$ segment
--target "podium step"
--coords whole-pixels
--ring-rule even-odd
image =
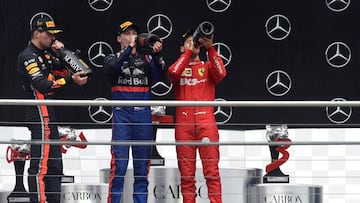
[[[272,183],[268,183],[264,184],[258,184],[252,185],[248,187],[248,203],[270,202],[274,202],[311,203],[323,203],[322,192],[322,186],[317,185],[295,184],[286,184],[280,183],[282,184]]]

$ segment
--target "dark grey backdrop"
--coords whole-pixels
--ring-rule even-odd
[[[0,8],[0,98],[19,98],[15,74],[17,55],[26,45],[30,37],[29,24],[31,17],[40,12],[45,12],[53,17],[57,25],[65,30],[59,37],[65,44],[67,48],[82,50],[81,57],[95,69],[95,75],[85,87],[72,87],[61,97],[67,99],[82,99],[109,98],[110,88],[102,73],[102,69],[93,65],[88,56],[88,51],[92,44],[100,41],[108,43],[115,52],[119,49],[115,40],[116,28],[120,22],[130,19],[138,23],[142,32],[149,32],[147,25],[154,26],[153,16],[165,17],[161,22],[166,27],[172,26],[171,33],[164,40],[164,56],[167,64],[171,64],[179,55],[179,46],[180,35],[189,27],[195,28],[201,21],[209,20],[216,26],[215,42],[219,44],[219,50],[224,57],[230,57],[226,47],[230,48],[232,57],[227,67],[228,75],[217,87],[217,98],[228,100],[321,100],[328,101],[338,98],[349,100],[359,100],[359,41],[360,31],[358,25],[360,2],[347,0],[348,7],[340,2],[327,5],[330,0],[316,0],[290,1],[286,0],[270,1],[201,0],[195,1],[187,0],[177,1],[155,0],[150,1],[134,0],[129,1],[117,0],[96,1],[92,0],[39,0],[35,1],[13,0],[1,0]],[[221,126],[226,128],[248,128],[261,127],[266,123],[286,123],[295,126],[308,125],[321,127],[326,126],[352,126],[359,123],[360,111],[356,108],[336,109],[343,110],[329,119],[325,108],[255,108],[232,108],[232,116],[226,124]],[[61,107],[61,121],[87,123],[85,127],[103,126],[93,122],[88,115],[88,107]],[[267,90],[266,80],[270,73],[280,70],[279,79],[289,86],[289,80],[280,73],[285,73],[291,78],[291,87],[287,93],[277,97]],[[2,125],[22,125],[22,107],[14,106],[0,107],[0,121]],[[337,66],[347,61],[346,65],[340,68],[332,67],[326,60],[326,50],[333,42],[342,42],[329,49],[328,56],[338,56],[330,60]],[[266,31],[267,24],[269,29],[280,28],[269,34],[279,38],[290,29],[287,37],[281,40],[275,40],[269,37]],[[173,99],[172,92],[163,97],[154,96],[154,99]],[[271,89],[280,95],[285,89],[280,86]],[[164,35],[165,31],[155,31],[155,34]],[[276,82],[277,77],[269,79],[269,83]],[[222,122],[225,118],[219,114],[217,118]],[[340,10],[346,8],[338,13],[329,7]],[[337,108],[329,108],[329,114]],[[169,114],[173,113],[173,108],[169,108]],[[223,112],[229,112],[230,108],[225,108]],[[348,46],[351,53],[345,48],[343,44]],[[172,22],[165,22],[166,17]]]

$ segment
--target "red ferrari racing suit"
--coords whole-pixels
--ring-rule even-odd
[[[207,49],[209,61],[204,62],[199,60],[195,61],[191,61],[192,50],[188,50],[182,54],[178,60],[168,68],[169,77],[174,86],[175,96],[177,100],[208,101],[214,101],[215,97],[215,85],[226,76],[226,71],[221,58],[213,46]],[[203,171],[208,189],[208,195],[211,203],[218,203],[222,202],[221,193],[221,185],[218,166],[219,158],[219,146],[190,146],[180,145],[176,147],[179,168],[181,173],[181,188],[184,203],[195,203],[196,193],[195,181],[196,159],[196,150],[198,148],[203,167]],[[176,141],[204,141],[208,139],[212,142],[219,142],[219,137],[218,130],[214,115],[214,107],[176,107],[176,118],[175,135]]]

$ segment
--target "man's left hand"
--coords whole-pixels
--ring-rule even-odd
[[[153,48],[153,53],[159,53],[162,49],[163,47],[162,42],[158,42],[158,41],[154,43]]]
[[[72,77],[73,80],[75,84],[81,85],[85,85],[87,82],[88,76],[81,76],[85,73],[83,72],[77,72],[73,74]]]
[[[203,45],[204,45],[206,49],[207,49],[212,46],[213,46],[213,35],[210,36],[212,37],[200,37],[198,41]]]

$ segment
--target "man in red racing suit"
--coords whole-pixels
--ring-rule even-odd
[[[205,47],[208,53],[209,60],[205,62],[200,60],[199,56],[200,48],[195,46],[192,38],[193,31],[190,30],[183,35],[183,43],[180,48],[181,55],[174,64],[171,65],[168,70],[169,77],[174,86],[176,100],[209,101],[214,101],[215,97],[215,85],[226,76],[226,71],[221,58],[213,46],[213,35],[209,38],[200,36],[199,43]],[[176,148],[179,168],[181,175],[181,188],[184,203],[195,203],[196,194],[195,189],[196,151],[198,148],[203,167],[203,171],[208,189],[208,196],[211,203],[222,203],[221,190],[221,185],[218,166],[219,158],[219,146],[212,145],[210,146],[178,145]],[[219,136],[214,114],[214,107],[176,107],[176,114],[175,138],[177,142],[186,141],[204,141],[219,142]]]

